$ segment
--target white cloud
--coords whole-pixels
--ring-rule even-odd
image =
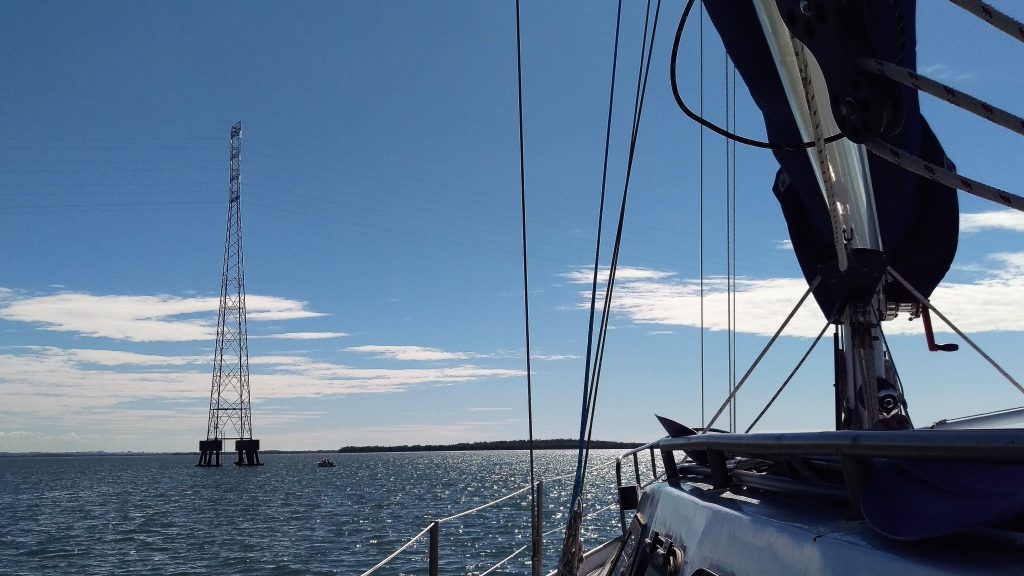
[[[66,350],[54,347],[20,347],[0,352],[0,397],[5,399],[3,411],[27,416],[38,413],[75,413],[84,409],[107,408],[139,400],[190,401],[201,402],[209,397],[211,359],[186,356],[164,356],[105,350],[73,349]],[[468,365],[401,369],[373,368],[356,368],[334,363],[316,361],[300,356],[251,357],[250,383],[254,399],[335,397],[356,394],[395,393],[419,386],[449,384],[521,377],[525,371]]]
[[[931,302],[967,333],[993,331],[1024,331],[1024,309],[1005,305],[1024,293],[1024,252],[992,255],[990,259],[993,263],[981,279],[970,283],[944,283],[932,294]],[[700,282],[694,279],[679,279],[670,273],[633,276],[642,280],[622,280],[631,276],[619,272],[612,309],[635,323],[671,326],[700,327]],[[808,287],[803,278],[775,278],[761,279],[739,278],[734,282],[736,327],[737,332],[767,336],[774,333]],[[704,279],[704,328],[714,331],[726,330],[728,326],[726,280],[720,277]],[[789,336],[816,337],[826,320],[810,297],[782,334]],[[918,333],[922,331],[920,322],[895,321],[885,324],[886,332],[892,334]],[[578,307],[589,308],[590,291],[582,291]],[[941,321],[934,321],[935,331],[949,331]],[[574,275],[576,283],[589,284],[590,280]]]
[[[942,82],[961,81],[972,79],[975,75],[971,73],[963,73],[954,71],[948,64],[931,64],[919,68],[919,72],[923,75]]]
[[[616,281],[621,282],[640,281],[644,280],[651,281],[663,280],[674,276],[672,272],[660,271],[646,268],[626,267],[619,267],[616,273]],[[589,284],[593,282],[593,269],[581,268],[562,275],[573,283],[580,283]],[[598,275],[598,283],[603,284],[607,283],[608,277],[608,268],[600,268]]]
[[[1017,232],[1024,232],[1024,213],[1016,210],[1007,209],[980,213],[961,213],[960,218],[960,232],[964,234],[973,233],[989,230],[1007,230]]]
[[[127,365],[140,366],[171,366],[194,365],[208,365],[212,363],[212,356],[168,356],[144,354],[122,351],[91,349],[70,349],[65,352],[77,362],[84,364],[95,364],[107,366],[123,366]]]
[[[0,294],[4,303],[0,307],[0,319],[11,321],[39,324],[46,330],[77,333],[86,336],[136,342],[178,342],[216,339],[215,319],[219,305],[219,297],[203,297],[97,295],[69,292],[45,296],[17,297],[9,291]],[[323,314],[306,310],[304,302],[276,297],[254,295],[246,297],[247,319],[252,321],[267,320],[286,320],[315,317]]]
[[[992,254],[989,258],[994,264],[982,278],[971,283],[945,283],[939,286],[929,300],[966,334],[997,331],[1024,331],[1024,309],[1013,305],[1024,291],[1024,252]],[[885,330],[893,334],[921,333],[920,322],[897,322],[889,322]],[[936,332],[952,332],[940,319],[933,317],[932,325]]]
[[[343,349],[349,352],[372,354],[377,358],[383,358],[402,361],[431,361],[460,360],[483,357],[479,354],[463,352],[448,352],[438,349],[418,346],[363,345]]]
[[[187,356],[165,356],[110,350],[32,346],[0,349],[0,450],[118,450],[137,449],[140,436],[161,437],[164,449],[189,450],[205,430],[210,384],[210,358]],[[265,412],[258,405],[284,399],[341,397],[351,395],[392,394],[423,386],[444,386],[524,377],[525,371],[469,365],[396,369],[358,368],[296,356],[258,356],[250,359],[250,380],[254,409],[262,426],[272,428],[310,417],[310,413],[276,410]],[[62,416],[57,422],[50,419],[54,413]]]
[[[304,340],[331,339],[345,337],[350,335],[343,332],[292,332],[290,333],[283,333],[264,336],[260,338],[284,339],[289,340]]]

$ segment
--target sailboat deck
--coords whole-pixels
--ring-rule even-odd
[[[922,541],[898,541],[880,535],[863,520],[849,517],[844,506],[795,498],[785,494],[713,489],[709,485],[682,481],[659,483],[645,492],[638,509],[639,516],[646,519],[645,533],[657,532],[684,550],[688,567],[680,573],[689,574],[701,567],[715,574],[758,574],[763,576],[800,574],[837,575],[884,573],[899,574],[971,574],[982,575],[1018,573],[1024,554],[1024,534],[993,528],[982,528]]]
[[[953,430],[841,431],[793,433],[729,434],[702,434],[661,440],[657,445],[663,452],[676,450],[689,451],[700,450],[728,452],[739,455],[793,455],[946,460],[999,463],[1024,463],[1024,429],[1003,430]]]

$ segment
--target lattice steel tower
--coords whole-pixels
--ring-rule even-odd
[[[210,398],[207,437],[200,444],[200,460],[197,466],[220,466],[220,455],[225,440],[235,439],[236,465],[243,466],[259,465],[259,440],[252,438],[245,296],[240,199],[241,122],[231,126],[228,207],[218,322]]]

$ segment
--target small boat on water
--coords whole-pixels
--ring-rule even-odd
[[[336,466],[335,462],[327,458],[323,458],[317,462],[317,466],[323,468],[334,467]]]

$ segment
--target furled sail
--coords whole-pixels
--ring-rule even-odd
[[[927,298],[942,279],[956,254],[958,231],[958,204],[955,190],[919,176],[871,155],[869,165],[880,238],[886,262]],[[705,8],[763,116],[769,141],[776,143],[796,143],[802,140],[752,2],[705,1]],[[808,282],[836,265],[836,252],[829,212],[818,182],[817,167],[810,162],[804,149],[775,149],[774,153],[780,165],[773,189],[785,217],[797,259]],[[806,2],[800,5],[806,10],[828,6],[833,18],[846,18],[838,27],[852,51],[831,59],[815,55],[823,71],[842,66],[852,67],[859,58],[877,58],[912,70],[916,69],[915,0],[895,0],[891,2],[846,2],[841,13],[837,11],[840,3]],[[921,112],[916,91],[886,83],[881,99],[891,105],[882,140],[934,164],[953,166]],[[820,282],[813,293],[820,307],[829,319],[842,309],[843,297],[831,282]],[[913,302],[914,298],[899,285],[886,286],[886,299],[891,303]],[[778,2],[785,15],[786,2]]]

